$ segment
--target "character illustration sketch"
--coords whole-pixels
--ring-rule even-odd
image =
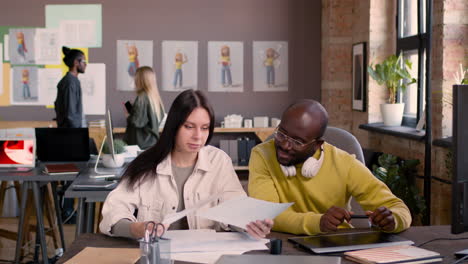
[[[230,49],[228,45],[223,45],[221,48],[221,54],[220,59],[218,63],[221,64],[221,83],[223,87],[232,86],[231,65],[230,53]]]
[[[265,53],[264,65],[266,69],[266,83],[270,88],[275,86],[275,61],[279,58],[280,54],[273,48],[268,48]]]
[[[175,56],[175,63],[174,61],[175,68],[173,84],[175,90],[177,87],[177,83],[179,84],[178,86],[179,88],[183,86],[183,78],[182,65],[188,62],[188,61],[187,57],[185,53],[177,52]]]
[[[22,72],[22,78],[21,80],[23,89],[22,91],[23,99],[27,99],[31,98],[30,88],[29,83],[29,70],[27,69],[23,69]]]
[[[27,59],[26,58],[26,54],[28,51],[26,47],[25,38],[24,33],[22,32],[18,32],[16,33],[17,45],[18,43],[17,50],[18,54],[20,55],[23,60]]]
[[[128,55],[128,60],[129,62],[127,71],[130,77],[134,78],[136,71],[136,70],[139,66],[138,54],[138,50],[135,44],[130,45],[126,44],[126,47]]]

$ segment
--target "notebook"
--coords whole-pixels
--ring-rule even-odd
[[[345,258],[359,263],[370,264],[377,264],[400,263],[429,263],[438,262],[442,261],[442,257],[439,253],[432,251],[408,245],[402,245],[398,246],[393,246],[369,249],[348,252],[344,252]]]
[[[346,251],[389,246],[398,245],[409,245],[414,244],[414,242],[392,234],[385,233],[375,230],[368,230],[370,231],[352,232],[339,232],[322,234],[313,236],[301,237],[294,237],[287,239],[291,242],[306,249],[313,251],[315,253],[322,253],[341,252]]]
[[[78,174],[80,170],[75,164],[71,163],[68,163],[64,164],[46,164],[45,167],[45,173],[52,175],[67,174]]]

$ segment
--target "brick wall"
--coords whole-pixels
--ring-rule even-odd
[[[395,25],[396,1],[380,0],[322,0],[322,102],[329,112],[331,125],[343,128],[353,133],[359,140],[363,147],[399,156],[405,159],[418,159],[422,162],[417,173],[423,176],[425,145],[421,142],[364,131],[358,128],[359,124],[381,122],[380,105],[388,97],[386,89],[378,85],[372,78],[368,78],[367,112],[352,111],[351,103],[352,87],[352,44],[366,41],[368,45],[368,63],[379,63],[387,56],[396,52],[396,30]],[[434,0],[432,55],[432,104],[433,138],[439,138],[451,135],[451,88],[454,81],[453,74],[458,68],[460,62],[468,68],[468,0]],[[446,164],[448,149],[433,146],[431,167],[433,176],[432,187],[431,224],[450,224],[451,174],[446,168]],[[422,192],[423,188],[422,179],[418,179],[418,186]]]

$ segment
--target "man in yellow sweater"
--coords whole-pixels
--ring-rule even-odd
[[[254,198],[283,203],[294,202],[292,206],[275,218],[273,230],[297,234],[312,234],[335,231],[339,228],[350,227],[351,214],[349,203],[351,196],[355,198],[363,208],[372,223],[386,232],[400,232],[408,228],[411,223],[411,216],[408,208],[400,199],[393,195],[386,185],[375,177],[365,166],[352,155],[321,140],[328,124],[328,114],[321,104],[313,100],[303,100],[292,105],[283,113],[282,120],[274,134],[274,138],[255,147],[252,152],[249,164],[249,195]]]

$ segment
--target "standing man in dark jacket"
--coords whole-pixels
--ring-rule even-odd
[[[55,103],[55,108],[58,127],[75,128],[86,127],[86,123],[83,112],[82,97],[81,85],[77,75],[80,73],[84,73],[87,65],[86,59],[84,54],[81,50],[66,48],[68,47],[62,47],[62,51],[66,57],[62,58],[64,62],[70,69],[57,85],[57,97]]]
[[[69,70],[57,85],[57,97],[55,103],[55,107],[57,126],[59,128],[77,128],[86,127],[86,121],[84,117],[83,110],[81,85],[77,75],[80,73],[84,73],[87,65],[86,59],[84,53],[79,50],[66,47],[62,47],[62,51],[65,56],[63,59],[64,63],[68,66]],[[64,222],[74,223],[75,222],[72,216],[74,211],[73,204],[74,200],[70,198],[66,198],[63,203],[62,216]],[[69,186],[70,183],[65,182],[65,187]]]

